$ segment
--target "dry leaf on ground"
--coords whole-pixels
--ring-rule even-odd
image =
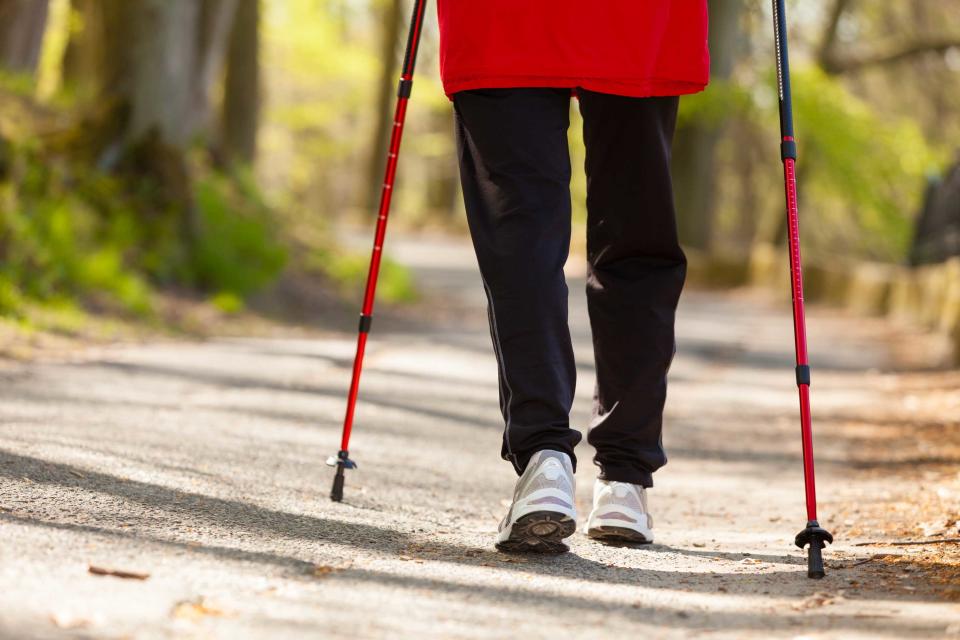
[[[95,575],[116,577],[126,579],[141,580],[145,580],[151,577],[149,573],[127,571],[108,568],[92,565],[88,565],[88,572]]]
[[[311,573],[314,577],[324,577],[344,570],[348,567],[342,567],[327,565],[318,565],[313,566]]]
[[[793,609],[799,611],[807,610],[826,606],[834,603],[841,598],[836,595],[825,592],[817,592],[795,604],[791,606]]]

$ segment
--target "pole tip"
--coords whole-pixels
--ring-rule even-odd
[[[821,579],[825,577],[825,570],[823,562],[822,552],[823,544],[818,540],[810,544],[808,551],[808,578],[813,579]]]
[[[341,502],[343,498],[344,482],[344,472],[342,465],[338,465],[336,473],[334,477],[330,495],[330,499],[335,502]]]
[[[801,548],[808,546],[808,577],[812,579],[819,579],[825,577],[825,571],[823,562],[822,551],[828,543],[833,543],[833,536],[819,525],[817,521],[813,520],[807,522],[806,528],[795,536],[795,544]]]

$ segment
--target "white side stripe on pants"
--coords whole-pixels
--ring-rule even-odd
[[[504,439],[511,461],[518,473],[522,472],[518,465],[517,457],[512,451],[509,438],[511,423],[511,411],[510,406],[513,396],[513,392],[509,384],[507,377],[504,357],[497,324],[496,315],[492,292],[485,279],[480,275],[487,295],[490,312],[490,318],[494,342],[494,348],[501,374],[502,381],[506,388],[507,392],[504,403],[505,424]]]

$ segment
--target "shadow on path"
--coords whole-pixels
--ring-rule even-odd
[[[368,583],[378,587],[447,594],[480,599],[494,605],[505,602],[543,610],[548,614],[565,609],[573,609],[587,614],[601,612],[639,623],[662,622],[669,618],[667,626],[691,630],[720,628],[727,630],[760,631],[770,629],[772,625],[804,626],[806,630],[846,630],[872,634],[876,637],[903,638],[918,633],[920,622],[859,614],[806,614],[801,611],[766,608],[751,612],[735,611],[710,611],[688,607],[675,609],[672,616],[663,605],[647,606],[642,603],[642,593],[636,593],[637,601],[628,604],[617,598],[612,600],[546,592],[532,588],[498,586],[355,568],[348,566],[322,579],[335,587],[338,582],[348,589],[351,583]],[[32,518],[0,513],[0,522],[117,539],[135,540],[228,561],[271,565],[285,570],[285,578],[312,584],[319,580],[312,574],[316,563],[301,558],[274,553],[170,539],[90,525],[49,522]],[[629,570],[632,580],[624,581],[605,579],[601,581],[647,588],[682,588],[687,585],[677,584],[686,573],[649,570]],[[759,593],[741,589],[756,580],[748,574],[717,573],[717,585],[703,591],[717,592],[722,583],[729,591],[737,593]],[[539,572],[547,563],[531,563],[525,564],[498,563],[497,569]],[[582,558],[567,554],[547,561],[554,565],[563,565],[562,573],[568,573],[571,563],[585,562]],[[793,571],[762,574],[769,580],[798,580],[798,572]],[[933,621],[924,624],[926,633],[942,632],[944,626]],[[487,557],[467,564],[485,565]],[[418,565],[410,564],[411,571],[418,571]]]
[[[286,512],[249,503],[182,491],[160,485],[122,478],[63,463],[53,462],[0,449],[0,476],[12,482],[26,480],[39,485],[50,485],[110,495],[163,512],[167,515],[152,514],[142,521],[154,523],[158,520],[201,522],[216,528],[232,537],[244,533],[258,534],[267,540],[286,540],[341,545],[399,556],[413,553],[422,559],[476,566],[492,564],[505,570],[527,572],[568,579],[588,580],[599,583],[714,593],[721,588],[740,594],[764,595],[771,592],[771,581],[779,581],[777,595],[806,597],[825,584],[806,581],[801,569],[785,571],[714,572],[716,582],[682,580],[703,573],[611,566],[570,553],[559,556],[523,556],[522,562],[502,562],[504,556],[486,547],[479,548],[445,542],[437,538],[375,525]],[[232,548],[189,544],[191,549],[235,559],[251,560],[282,565],[301,566],[309,560]],[[88,525],[42,521],[9,513],[0,515],[6,521],[27,521],[38,526],[86,529]],[[188,541],[159,539],[128,529],[121,533],[105,528],[93,527],[98,532],[142,538],[149,541],[187,545]],[[637,553],[681,553],[685,555],[712,555],[708,552],[675,549],[661,545],[654,545]],[[782,564],[801,564],[788,562],[781,556],[771,556],[770,561]],[[123,520],[128,522],[137,517],[137,513],[123,513]],[[333,508],[352,508],[347,504]]]

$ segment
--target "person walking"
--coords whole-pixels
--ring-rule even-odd
[[[587,434],[599,473],[585,530],[591,538],[652,543],[653,533],[646,495],[655,471],[667,462],[661,437],[668,370],[675,352],[674,326],[676,306],[685,280],[686,260],[678,241],[670,171],[671,147],[680,95],[703,90],[709,75],[706,0],[608,0],[594,4],[572,0],[438,0],[441,78],[454,107],[458,157],[468,223],[487,298],[490,331],[499,373],[499,394],[504,426],[501,454],[519,475],[511,506],[498,531],[496,547],[505,551],[566,551],[564,540],[575,532],[575,448],[582,436],[568,421],[576,382],[576,368],[568,325],[567,290],[563,272],[571,236],[570,165],[567,136],[571,95],[576,95],[583,120],[587,185],[587,297],[597,376],[593,416]]]

